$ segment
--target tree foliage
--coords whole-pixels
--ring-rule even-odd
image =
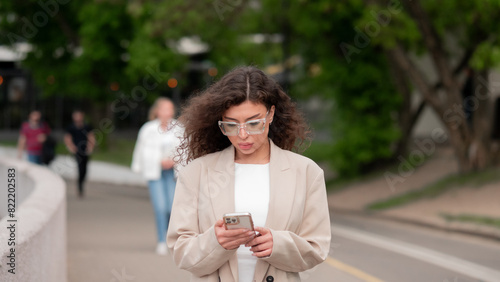
[[[370,46],[368,40],[358,38],[358,26],[364,16],[364,3],[360,1],[318,1],[312,2],[298,1],[291,7],[290,18],[296,37],[297,50],[303,50],[304,63],[308,71],[303,83],[311,90],[327,99],[333,99],[335,104],[331,116],[332,148],[329,152],[328,157],[337,171],[343,176],[351,176],[372,168],[382,160],[389,160],[394,153],[390,146],[401,137],[396,122],[397,113],[401,100],[393,86],[385,58],[380,55],[381,50]],[[346,57],[339,46],[346,43],[352,44],[362,39],[366,45],[362,51],[352,54],[352,58]]]
[[[122,85],[128,85],[123,76],[123,69],[128,65],[122,55],[128,52],[124,43],[130,40],[132,35],[132,23],[123,4],[115,1],[32,1],[1,1],[2,13],[1,30],[3,43],[12,44],[23,42],[29,43],[32,47],[22,65],[30,70],[38,86],[43,90],[43,94],[47,96],[56,94],[74,97],[86,97],[104,101],[109,100],[109,87],[112,82],[116,82]]]
[[[446,113],[455,104],[461,104],[460,92],[464,70],[468,68],[485,74],[499,63],[500,55],[498,40],[500,24],[497,20],[500,2],[492,0],[458,1],[404,0],[276,1],[171,0],[167,1],[139,0],[104,0],[100,1],[38,0],[14,1],[0,0],[0,40],[4,45],[27,41],[33,48],[22,65],[30,70],[45,95],[67,95],[73,97],[88,97],[96,101],[110,101],[120,96],[119,92],[132,93],[138,85],[144,88],[149,100],[169,90],[165,82],[170,77],[177,77],[181,87],[189,87],[186,83],[188,56],[181,54],[176,46],[186,37],[206,44],[209,50],[202,63],[217,67],[219,76],[237,65],[254,64],[265,68],[272,66],[281,73],[285,87],[295,98],[317,96],[334,100],[334,109],[330,114],[331,149],[324,153],[341,175],[354,175],[406,152],[412,129],[424,107],[429,106],[440,116],[453,141],[458,156],[464,166],[474,158],[466,154],[474,146],[489,150],[485,131],[479,129],[484,117],[476,113],[477,121],[469,128],[462,112],[457,118]],[[421,69],[419,62],[429,58],[433,69]],[[414,89],[420,93],[422,99],[415,104]],[[444,91],[446,99],[441,99],[440,91]]]

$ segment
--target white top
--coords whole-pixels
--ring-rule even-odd
[[[161,141],[161,155],[162,159],[174,159],[177,153],[177,149],[181,142],[183,132],[177,124],[177,120],[172,120],[169,124],[166,129],[159,127],[158,132],[159,130]]]
[[[171,158],[175,155],[176,150],[180,143],[183,135],[184,129],[177,121],[173,119],[167,130],[163,130],[161,126],[161,122],[157,119],[147,122],[142,126],[138,134],[138,138],[134,149],[131,168],[135,172],[141,173],[146,180],[156,180],[161,178],[161,160]]]
[[[262,227],[265,225],[268,211],[270,190],[269,169],[269,164],[241,164],[235,163],[235,212],[247,212],[251,213],[254,225]],[[253,280],[257,259],[247,247],[241,245],[237,251],[238,264],[239,282],[245,282]]]

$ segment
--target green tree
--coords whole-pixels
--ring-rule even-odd
[[[331,127],[333,142],[329,155],[333,165],[341,176],[352,176],[372,169],[392,159],[396,152],[391,148],[401,137],[397,122],[398,112],[402,100],[392,83],[387,61],[381,54],[381,48],[369,48],[367,38],[360,38],[355,27],[362,18],[365,7],[363,1],[317,1],[313,2],[297,1],[292,4],[289,11],[289,18],[295,38],[295,48],[302,51],[306,73],[301,83],[305,85],[304,91],[312,91],[321,95],[327,99],[334,99],[335,106],[331,114]],[[355,59],[346,58],[340,47],[343,42],[351,42],[354,40],[367,46],[362,52],[357,53]]]
[[[115,82],[121,85],[127,85],[127,81],[123,75],[123,70],[127,64],[122,55],[128,52],[124,43],[130,40],[132,35],[132,22],[126,11],[126,6],[119,1],[60,1],[1,1],[2,15],[0,28],[2,44],[29,43],[32,47],[22,65],[31,71],[37,85],[43,89],[44,95],[65,95],[73,97],[84,97],[100,101],[110,101],[109,88],[111,83]]]
[[[56,3],[49,7],[53,11],[46,24],[39,26],[34,36],[26,33],[27,22],[35,22],[37,13],[48,11],[35,0],[22,2],[2,1],[2,7],[8,16],[2,19],[3,40],[11,43],[23,41],[32,43],[33,49],[22,64],[33,72],[38,83],[47,95],[65,93],[70,96],[87,97],[104,102],[119,99],[121,94],[109,90],[113,83],[126,93],[133,92],[134,86],[153,73],[184,76],[185,66],[188,58],[179,54],[174,45],[184,37],[197,38],[209,46],[208,60],[214,62],[221,75],[238,64],[255,64],[261,66],[276,65],[283,70],[286,83],[292,75],[298,79],[294,85],[284,85],[293,95],[306,98],[310,95],[321,95],[328,99],[335,98],[337,108],[331,117],[335,143],[332,153],[336,167],[344,174],[353,174],[381,159],[387,159],[391,156],[390,144],[399,137],[390,113],[397,110],[398,99],[387,99],[387,94],[393,92],[391,85],[380,83],[389,79],[388,70],[376,71],[386,63],[372,51],[364,53],[366,60],[351,64],[345,69],[341,53],[334,47],[341,41],[331,36],[341,32],[345,40],[353,36],[354,32],[344,30],[343,24],[354,21],[362,15],[359,3],[349,7],[347,13],[333,21],[328,10],[330,4],[321,1],[316,4],[270,0],[257,2],[245,1],[180,1],[102,1],[66,2],[55,0],[45,3]],[[304,59],[304,64],[288,64],[289,60],[298,55]],[[165,91],[166,86],[162,84],[153,91]],[[319,76],[308,70],[316,68],[321,70]],[[256,34],[262,42],[256,44]],[[18,35],[12,41],[12,34]]]
[[[492,68],[498,65],[500,59],[498,55],[500,24],[496,19],[500,13],[500,3],[496,1],[401,1],[403,9],[400,14],[401,22],[411,23],[411,30],[395,21],[391,22],[386,29],[381,29],[379,38],[373,43],[383,49],[394,73],[402,74],[395,76],[400,92],[408,92],[413,86],[419,93],[423,103],[431,107],[441,120],[448,133],[451,145],[453,146],[460,170],[464,172],[484,169],[499,161],[492,153],[492,142],[491,133],[493,128],[491,110],[493,98],[490,91],[488,75]],[[432,82],[428,71],[418,66],[418,59],[429,57],[437,82]],[[467,71],[474,83],[467,97],[461,96],[465,81],[459,77]],[[368,9],[372,11],[382,11],[388,4],[384,1],[373,1]],[[464,104],[469,107],[472,113],[472,119],[468,122],[468,117],[464,110]]]
[[[500,26],[497,20],[500,9],[498,1],[387,1],[356,0],[352,1],[317,1],[313,2],[295,1],[292,10],[295,30],[305,38],[310,49],[301,54],[313,65],[319,65],[321,70],[315,80],[310,79],[325,91],[327,84],[333,85],[328,96],[334,97],[340,115],[344,109],[346,115],[334,123],[340,125],[339,138],[334,145],[333,158],[350,161],[353,169],[369,162],[352,157],[348,152],[363,152],[364,147],[374,154],[372,160],[377,160],[385,154],[375,155],[378,150],[362,142],[363,138],[377,140],[377,131],[387,138],[380,143],[381,152],[388,154],[388,145],[393,144],[392,157],[405,155],[413,128],[424,107],[429,106],[439,117],[454,149],[461,172],[483,169],[499,161],[498,152],[493,152],[491,134],[493,119],[491,114],[492,94],[488,83],[488,73],[499,63],[498,38]],[[462,92],[465,82],[463,78],[465,72],[472,73],[474,84],[471,95],[464,99]],[[373,126],[365,110],[359,106],[365,104],[380,110],[376,115],[377,125]],[[472,121],[469,122],[463,106],[465,102],[472,109]],[[422,67],[422,62],[428,59],[432,63],[429,68]],[[389,131],[396,124],[401,135]],[[418,93],[421,101],[414,103],[414,93]],[[373,90],[380,100],[373,99]]]
[[[448,132],[462,171],[484,168],[493,163],[491,151],[491,118],[488,105],[491,101],[487,86],[487,74],[499,61],[498,39],[499,23],[495,19],[500,10],[497,1],[399,1],[395,0],[287,1],[268,0],[256,1],[190,0],[154,1],[150,0],[112,1],[87,1],[47,0],[12,1],[0,0],[2,12],[0,30],[2,43],[29,42],[33,48],[22,65],[30,69],[45,94],[62,94],[74,97],[88,97],[106,104],[108,111],[115,109],[113,102],[134,94],[138,103],[169,91],[165,83],[167,78],[177,76],[181,86],[186,86],[188,56],[180,54],[176,46],[182,39],[188,37],[207,44],[209,50],[204,63],[217,67],[219,75],[240,64],[255,64],[263,67],[272,65],[281,70],[289,91],[293,96],[305,98],[315,94],[334,101],[334,109],[331,114],[332,147],[326,152],[341,175],[354,175],[385,161],[406,154],[411,134],[419,115],[426,106],[430,106],[439,116]],[[462,75],[467,68],[474,71],[477,89],[472,97],[474,105],[473,121],[469,124],[462,108]],[[431,71],[421,68],[418,63],[428,57],[434,66]],[[412,100],[416,89],[422,99],[417,104]],[[435,73],[433,80],[427,73]]]

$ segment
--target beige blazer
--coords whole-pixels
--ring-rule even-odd
[[[282,150],[271,141],[270,168],[270,202],[265,227],[269,228],[273,236],[273,248],[271,256],[258,259],[253,281],[279,281],[301,281],[298,272],[307,270],[324,261],[328,254],[331,237],[330,223],[323,170],[310,159],[286,150]],[[192,273],[191,281],[238,282],[238,272],[236,250],[226,250],[218,243],[213,224],[226,213],[234,212],[234,147],[230,146],[225,150],[207,155],[193,161],[180,171],[178,179],[167,237],[167,244],[177,266]]]

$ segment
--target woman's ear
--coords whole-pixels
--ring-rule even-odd
[[[275,108],[275,107],[276,106],[272,105],[269,111],[269,117],[270,115],[269,122],[271,124],[274,118]]]

